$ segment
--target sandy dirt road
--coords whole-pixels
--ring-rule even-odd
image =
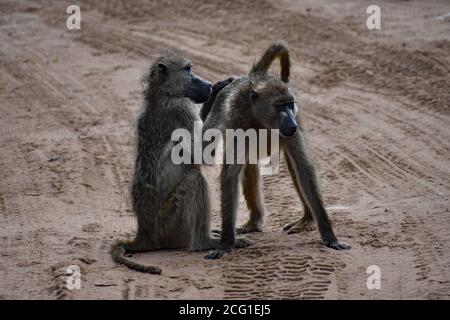
[[[81,31],[66,29],[65,1],[3,1],[0,7],[0,298],[87,299],[106,298],[122,299],[211,298],[338,299],[405,298],[450,299],[450,20],[442,16],[450,12],[449,1],[378,1],[382,11],[382,30],[370,31],[365,28],[367,1],[338,1],[328,4],[324,1],[221,1],[167,0],[159,2],[141,1],[79,1],[82,13]],[[164,274],[157,276],[138,273],[112,263],[108,251],[113,239],[132,236],[136,225],[126,197],[133,163],[133,120],[141,105],[141,88],[139,80],[151,60],[163,48],[174,48],[194,61],[196,73],[212,81],[247,72],[252,62],[273,40],[283,38],[290,44],[293,61],[293,86],[299,98],[310,145],[318,167],[324,198],[339,238],[353,245],[350,251],[338,252],[322,247],[317,230],[295,235],[282,234],[281,227],[299,217],[302,209],[283,162],[280,174],[263,178],[267,214],[264,232],[249,235],[256,245],[228,255],[218,261],[203,260],[204,253],[165,251],[135,255],[133,259],[162,266]],[[219,227],[217,174],[220,166],[205,170],[212,187],[214,226]],[[81,267],[82,289],[67,290],[65,270],[70,264]],[[381,290],[367,290],[367,266],[378,265],[382,271]],[[244,202],[240,204],[239,221],[243,223],[247,214]]]

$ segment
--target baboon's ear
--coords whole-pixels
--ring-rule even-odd
[[[169,72],[167,66],[163,64],[159,63],[157,66],[157,74],[159,79],[161,80],[165,80],[168,76]]]
[[[253,90],[252,90],[249,95],[249,98],[251,103],[255,103],[256,102],[258,98],[258,94]]]

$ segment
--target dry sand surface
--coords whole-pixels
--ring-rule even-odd
[[[380,1],[383,30],[369,31],[366,27],[368,1],[258,1],[218,1],[170,0],[160,1],[77,1],[81,8],[81,31],[66,29],[66,1],[22,1],[2,0],[0,8],[0,298],[87,299],[245,298],[330,299],[414,298],[450,299],[450,18],[441,17],[450,11],[449,1]],[[281,226],[298,218],[302,210],[283,161],[279,175],[263,177],[267,214],[264,232],[249,235],[256,245],[234,252],[215,262],[203,259],[204,253],[165,251],[134,255],[136,260],[161,266],[164,274],[158,276],[139,273],[113,263],[108,252],[113,239],[133,236],[136,224],[126,196],[133,165],[133,120],[141,106],[140,78],[153,57],[163,48],[174,48],[194,61],[196,73],[213,82],[231,74],[244,74],[268,44],[279,37],[290,44],[293,62],[292,84],[297,93],[312,152],[318,167],[325,202],[339,238],[352,245],[351,251],[339,252],[323,247],[317,230],[295,235],[282,234]],[[205,169],[212,189],[214,227],[220,227],[217,174],[220,166]],[[81,267],[82,289],[67,290],[65,269],[72,264]],[[382,271],[380,291],[366,289],[367,266],[378,265]],[[248,213],[242,201],[238,220],[243,223]]]

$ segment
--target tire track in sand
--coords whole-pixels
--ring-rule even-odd
[[[332,275],[339,268],[344,267],[324,256],[320,255],[313,256],[305,254],[291,248],[276,247],[264,244],[245,249],[245,255],[236,256],[236,254],[231,255],[231,261],[224,266],[225,294],[225,299],[323,299],[327,293],[334,279]]]

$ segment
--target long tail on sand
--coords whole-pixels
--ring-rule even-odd
[[[151,266],[140,264],[131,260],[125,256],[127,252],[126,248],[137,246],[134,241],[118,241],[111,246],[111,254],[113,261],[119,264],[123,264],[124,265],[131,269],[141,272],[155,274],[161,274],[162,271],[161,268],[155,266]],[[134,252],[139,252],[139,250],[130,250]],[[141,251],[144,252],[144,250]]]

